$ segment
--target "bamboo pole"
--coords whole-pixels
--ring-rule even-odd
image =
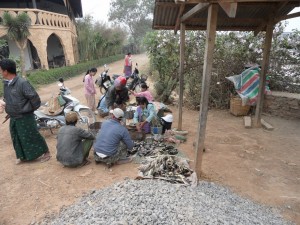
[[[183,23],[181,23],[180,28],[180,63],[179,82],[179,97],[178,116],[178,130],[182,130],[182,116],[183,98],[184,80],[184,62],[185,44],[185,24]]]
[[[213,55],[215,43],[216,29],[217,24],[218,6],[217,4],[211,4],[208,9],[207,32],[204,61],[202,84],[201,98],[200,105],[199,121],[197,134],[198,138],[196,142],[195,151],[196,155],[195,156],[195,170],[197,175],[199,179],[201,175],[201,170],[203,154],[205,135],[207,119],[208,111],[209,94],[209,90],[211,78],[213,59]]]

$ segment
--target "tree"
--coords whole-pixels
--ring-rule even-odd
[[[24,78],[26,78],[25,63],[24,49],[26,48],[27,44],[28,36],[30,36],[29,28],[31,24],[31,22],[30,17],[26,14],[28,13],[23,12],[15,16],[11,15],[8,11],[3,14],[3,25],[7,27],[8,31],[7,32],[7,37],[15,42],[17,46],[20,50],[21,70],[21,73]]]
[[[262,64],[264,40],[265,33],[261,32],[256,36],[248,32],[218,32],[216,37],[211,82],[209,103],[210,107],[223,108],[228,107],[231,93],[236,94],[233,85],[225,78],[229,76],[240,74],[244,69],[247,64]],[[268,70],[268,76],[270,79],[270,86],[271,90],[286,91],[291,92],[300,93],[300,68],[299,64],[300,56],[300,32],[297,30],[289,34],[283,33],[284,24],[280,23],[275,26],[273,34],[272,46],[270,56],[270,64]],[[177,88],[178,82],[173,83],[170,81],[177,81],[179,68],[179,35],[175,36],[172,31],[155,31],[147,34],[144,42],[151,61],[152,70],[156,70],[159,76],[156,79],[155,87],[157,95],[164,101],[168,100],[171,92]],[[194,109],[199,109],[199,105],[201,97],[201,87],[206,35],[204,31],[186,31],[184,74],[184,87],[185,105]]]
[[[128,30],[131,37],[130,38],[136,46],[140,47],[143,39],[146,33],[151,30],[152,19],[152,15],[154,8],[154,0],[112,0],[110,5],[109,20],[110,20],[116,23],[120,23],[120,25],[126,26]]]
[[[77,20],[76,22],[78,37],[78,46],[80,58],[81,61],[92,60],[114,55],[121,53],[122,48],[125,38],[125,30],[118,27],[108,27],[108,24],[98,22],[94,23],[92,21],[93,18],[91,16],[87,16],[80,20]]]

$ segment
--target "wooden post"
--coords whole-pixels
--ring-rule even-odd
[[[33,8],[37,9],[35,8],[37,8],[36,1],[37,0],[32,0]]]
[[[217,24],[218,6],[217,4],[211,4],[208,9],[207,28],[207,33],[205,51],[204,62],[203,73],[202,84],[201,99],[200,106],[199,121],[197,135],[198,133],[198,138],[196,142],[195,151],[196,155],[195,156],[195,170],[199,179],[201,175],[201,170],[203,154],[205,136],[207,117],[208,113],[209,91],[212,69],[213,59],[213,55],[215,43],[216,29]]]
[[[270,52],[272,41],[272,37],[274,24],[270,21],[267,25],[265,41],[264,46],[262,67],[261,69],[260,76],[259,90],[257,103],[254,121],[254,126],[256,127],[260,127],[261,125],[261,115],[263,108],[264,93],[265,89],[266,80],[266,76],[268,69]]]
[[[184,66],[185,40],[185,24],[183,23],[181,23],[180,28],[180,63],[179,82],[179,97],[178,116],[178,130],[182,130],[182,116],[183,98],[184,80],[184,76],[183,78],[184,72]]]

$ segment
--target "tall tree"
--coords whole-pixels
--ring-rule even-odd
[[[3,15],[3,25],[7,27],[8,31],[7,32],[7,37],[15,42],[17,46],[20,50],[21,70],[21,73],[24,78],[26,78],[25,64],[25,60],[24,51],[27,45],[28,36],[30,36],[29,28],[31,24],[31,22],[30,17],[26,14],[28,13],[23,12],[14,16],[9,13],[10,12],[5,12]]]
[[[141,44],[144,37],[147,32],[151,30],[152,18],[154,7],[154,0],[112,0],[110,5],[109,20],[115,23],[119,23],[121,25],[125,25],[129,32],[134,44],[135,44],[139,47]]]

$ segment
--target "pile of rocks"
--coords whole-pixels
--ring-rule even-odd
[[[245,225],[260,224],[269,224],[276,225],[293,224],[283,220],[275,210],[262,206],[240,197],[232,192],[228,189],[210,182],[202,182],[195,188],[180,186],[158,180],[127,180],[122,182],[101,190],[93,191],[89,194],[85,196],[77,203],[69,207],[62,210],[58,216],[52,218],[48,218],[38,224],[43,225],[50,224],[54,225],[75,224],[81,225],[98,224],[163,224],[195,224],[199,225],[204,224],[241,224]]]

